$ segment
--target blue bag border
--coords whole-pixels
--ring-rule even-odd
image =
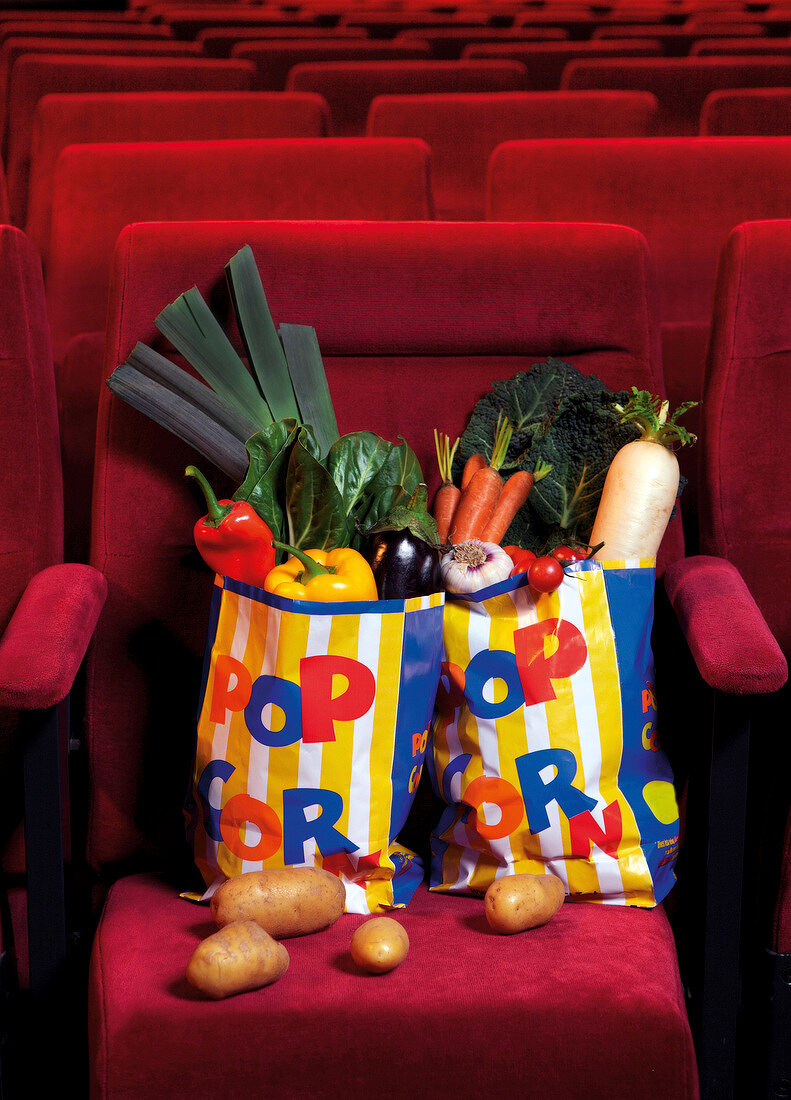
[[[219,575],[215,583],[221,588],[268,605],[279,610],[311,615],[400,614],[421,610],[420,608],[407,609],[408,600],[361,600],[324,602],[305,600],[296,600],[271,593],[262,588]],[[441,595],[444,603],[445,592],[441,590],[437,594]]]

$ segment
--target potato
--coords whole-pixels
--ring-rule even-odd
[[[284,946],[278,943],[253,920],[233,922],[207,937],[196,949],[187,965],[186,978],[192,985],[213,999],[219,999],[272,984],[285,973],[289,965],[289,956]]]
[[[484,897],[486,918],[491,928],[498,933],[509,934],[537,927],[549,921],[559,909],[565,899],[565,888],[561,879],[553,874],[515,874],[498,879],[489,886]]]
[[[328,871],[315,867],[296,867],[246,872],[223,882],[212,896],[210,906],[215,922],[220,928],[236,920],[254,920],[275,939],[297,936],[322,930],[333,924],[343,914],[345,903],[345,889],[340,879]]]
[[[353,960],[361,968],[369,972],[378,974],[391,971],[403,961],[409,949],[409,940],[406,931],[399,922],[391,918],[382,916],[369,919],[356,929],[351,940],[350,949]]]

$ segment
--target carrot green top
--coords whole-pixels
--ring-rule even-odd
[[[622,422],[633,422],[640,432],[642,439],[659,443],[669,448],[677,443],[681,445],[695,443],[698,438],[676,422],[678,418],[699,403],[695,401],[686,402],[680,405],[673,414],[669,416],[669,401],[651,394],[647,391],[632,387],[632,395],[625,405],[615,405]]]

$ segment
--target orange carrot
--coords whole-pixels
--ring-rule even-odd
[[[435,427],[434,434],[439,472],[442,479],[442,484],[435,495],[432,512],[437,525],[439,541],[443,544],[448,541],[451,524],[462,492],[452,481],[451,467],[459,439],[450,448],[449,437],[445,433],[441,438]]]
[[[533,486],[533,476],[530,472],[520,470],[511,475],[504,483],[495,507],[484,528],[481,537],[482,541],[500,543],[516,513],[526,501]]]
[[[461,490],[465,491],[473,476],[481,469],[485,468],[488,464],[485,454],[477,452],[469,456],[463,468],[461,482]]]
[[[500,543],[517,513],[527,500],[535,482],[545,476],[551,468],[548,464],[540,463],[533,472],[521,470],[515,472],[505,481],[497,504],[484,529],[481,539],[486,542]]]
[[[512,426],[502,415],[498,420],[491,460],[474,473],[462,495],[456,510],[451,530],[452,542],[457,545],[472,538],[482,538],[482,534],[497,503],[503,487],[503,482],[499,470],[505,458],[512,433]]]

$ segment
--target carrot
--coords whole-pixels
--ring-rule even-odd
[[[481,538],[484,542],[500,543],[517,513],[527,500],[534,484],[552,470],[550,465],[540,462],[533,472],[518,470],[505,481],[498,502],[483,531]]]
[[[479,470],[485,468],[488,464],[485,454],[478,452],[471,454],[465,463],[462,473],[461,484],[461,490],[464,491],[474,475]]]
[[[593,556],[600,560],[618,560],[655,557],[677,498],[679,483],[679,464],[671,448],[676,444],[695,443],[695,436],[676,423],[677,417],[697,403],[691,402],[681,405],[672,416],[668,417],[669,403],[633,387],[633,395],[624,407],[618,407],[623,422],[635,422],[642,436],[619,449],[608,469],[590,540],[591,545],[604,544]]]
[[[451,531],[453,543],[457,545],[472,538],[481,538],[486,525],[498,502],[503,486],[503,480],[499,470],[505,458],[513,430],[511,424],[501,415],[498,419],[491,460],[475,472],[462,493],[455,513]]]
[[[448,435],[445,433],[441,438],[435,427],[434,434],[439,472],[443,482],[434,497],[432,513],[437,524],[439,541],[443,544],[448,541],[450,528],[462,491],[453,483],[451,469],[454,456],[459,443],[459,438],[450,448]]]

